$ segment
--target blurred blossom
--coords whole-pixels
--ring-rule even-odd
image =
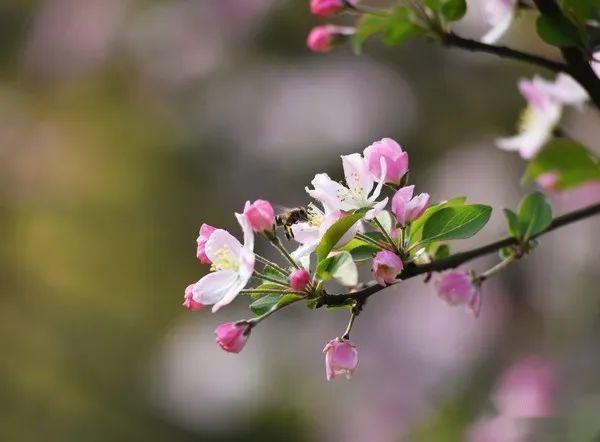
[[[37,14],[25,50],[25,62],[29,69],[49,76],[66,77],[82,73],[97,68],[106,58],[117,32],[123,21],[130,0],[46,0]]]
[[[538,177],[536,180],[537,185],[547,193],[551,198],[553,203],[559,207],[563,211],[571,211],[582,207],[600,202],[600,181],[591,181],[585,182],[574,188],[563,190],[556,188],[556,184],[559,177],[555,172],[546,172]]]
[[[468,429],[467,442],[525,442],[528,434],[523,422],[507,416],[497,416],[493,418],[484,418],[478,421]]]

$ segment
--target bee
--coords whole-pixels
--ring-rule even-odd
[[[305,222],[309,220],[309,215],[307,210],[303,207],[298,207],[294,208],[285,209],[275,217],[277,227],[278,226],[283,227],[284,232],[287,239],[289,240],[293,238],[293,233],[291,228],[295,223]]]

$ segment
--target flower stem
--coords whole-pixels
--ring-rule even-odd
[[[287,294],[306,295],[305,292],[296,291],[289,289],[245,289],[240,291],[241,294]]]
[[[393,239],[389,234],[381,223],[377,218],[373,218],[373,222],[379,229],[385,238],[387,242],[391,245],[394,251],[398,253],[399,252],[398,247],[394,240]]]
[[[365,242],[367,242],[380,248],[387,249],[387,244],[383,244],[378,241],[371,238],[357,231],[356,236],[357,238]]]
[[[300,269],[300,267],[296,262],[294,259],[285,248],[281,242],[281,241],[276,235],[270,242],[290,263],[291,265],[297,269]]]
[[[357,314],[353,310],[349,321],[345,331],[343,335],[342,334],[342,339],[348,340],[350,336],[350,332],[354,324]]]
[[[480,284],[491,276],[497,273],[507,267],[511,263],[515,261],[520,258],[520,254],[512,254],[491,268],[477,276],[473,281]]]
[[[253,274],[254,277],[271,282],[284,287],[288,287],[288,285],[284,282],[280,280],[270,277],[269,276],[256,271],[254,271]]]
[[[263,264],[271,267],[276,271],[287,278],[289,275],[291,273],[281,267],[275,263],[257,254],[255,254],[256,259]]]

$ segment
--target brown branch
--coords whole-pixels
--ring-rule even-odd
[[[518,244],[518,240],[512,237],[508,237],[503,239],[475,249],[455,254],[443,259],[420,265],[407,265],[404,270],[400,275],[400,279],[405,280],[423,274],[442,271],[455,268],[466,262],[485,255],[496,252],[503,248]],[[564,226],[595,215],[600,214],[600,203],[565,214],[554,219],[548,227],[542,232],[533,237],[536,238]],[[331,295],[326,293],[321,299],[319,305],[327,305],[331,306],[344,304],[346,300],[352,299],[362,303],[368,298],[374,294],[386,288],[376,284],[352,293]]]

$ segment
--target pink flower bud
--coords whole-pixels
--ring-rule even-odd
[[[454,270],[439,277],[435,282],[435,287],[439,296],[451,306],[457,306],[462,305],[466,307],[472,312],[475,317],[479,316],[481,305],[481,297],[479,289],[472,281],[471,277],[465,271]]]
[[[243,213],[246,216],[255,232],[259,233],[273,230],[275,222],[275,215],[273,207],[268,201],[259,199],[252,203],[248,201],[246,202]]]
[[[245,323],[241,323],[227,322],[219,325],[215,330],[216,340],[220,347],[227,352],[238,353],[243,349],[250,334],[250,326]]]
[[[345,36],[352,35],[355,31],[355,29],[350,27],[345,27],[333,25],[323,25],[312,28],[307,38],[307,45],[310,50],[314,52],[325,53],[330,52],[333,48],[334,43],[338,40],[342,40]]]
[[[205,252],[205,245],[208,240],[210,235],[217,229],[205,223],[201,225],[201,226],[197,240],[197,257],[200,262],[204,264],[211,264],[211,260],[207,256]]]
[[[413,198],[414,185],[410,185],[402,188],[397,191],[392,199],[392,210],[398,222],[401,226],[405,226],[410,222],[420,217],[427,208],[430,196],[426,193],[422,193]]]
[[[401,146],[395,141],[389,138],[385,138],[376,142],[365,148],[363,154],[369,171],[378,179],[381,175],[381,159],[385,162],[387,167],[385,181],[388,183],[399,185],[403,177],[408,172],[409,160],[408,153],[402,150]]]
[[[194,284],[189,284],[185,290],[184,301],[182,304],[184,307],[190,311],[196,311],[200,310],[206,306],[198,302],[193,299],[193,290]]]
[[[289,279],[290,287],[295,290],[303,290],[307,286],[310,281],[310,275],[308,271],[304,269],[296,269],[290,274]]]
[[[344,373],[349,380],[358,365],[358,352],[353,343],[346,339],[336,338],[336,339],[329,341],[324,348],[325,358],[326,377],[328,381],[339,375]]]
[[[373,264],[372,269],[374,277],[380,286],[385,286],[397,282],[396,276],[403,270],[403,262],[396,254],[388,250],[384,250],[379,252],[378,252],[373,260]]]
[[[342,11],[345,6],[343,0],[310,0],[310,9],[313,14],[319,16],[328,16]]]

